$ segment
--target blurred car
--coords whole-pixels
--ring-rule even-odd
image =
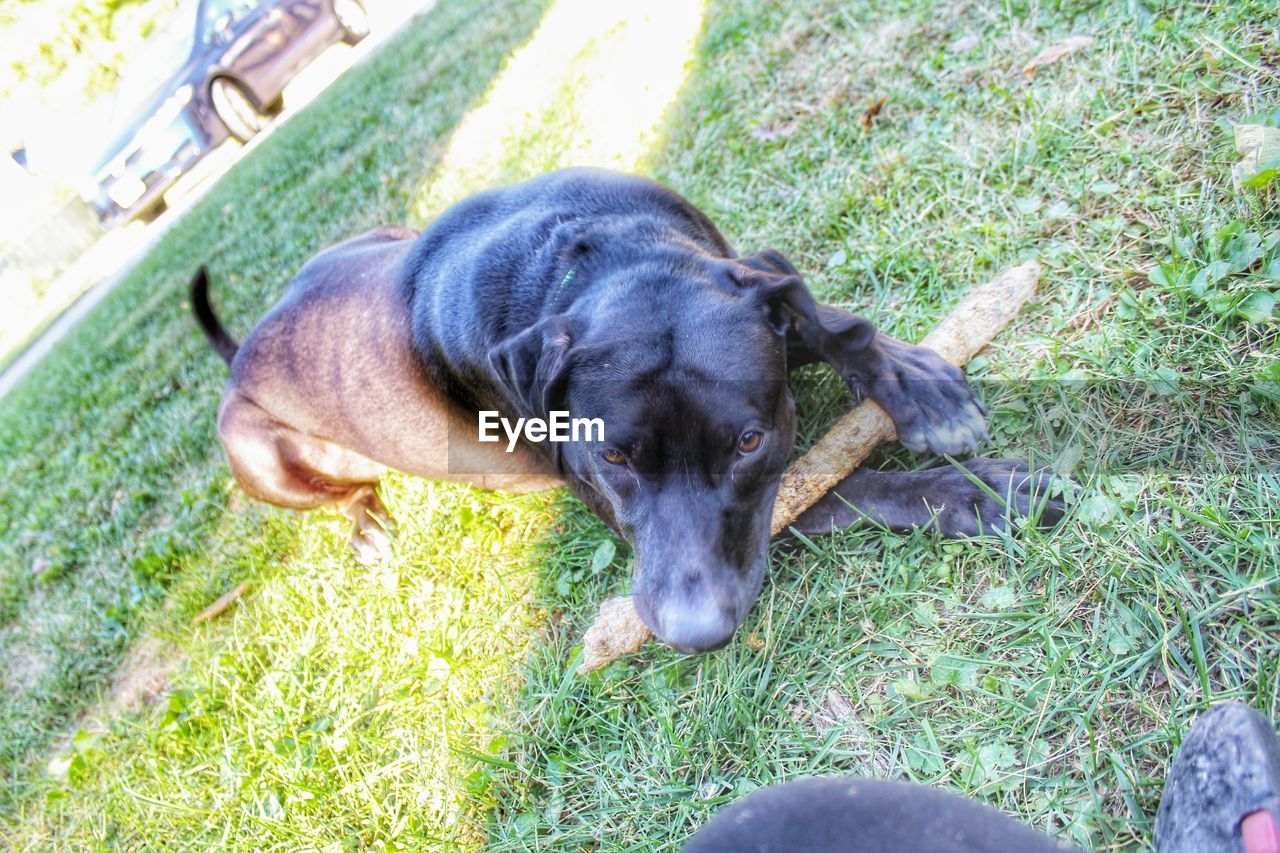
[[[181,6],[152,44],[164,55],[149,64],[156,70],[123,75],[110,132],[117,134],[91,168],[80,195],[95,208],[104,227],[113,227],[137,217],[152,218],[164,209],[164,192],[200,158],[229,137],[246,142],[283,108],[282,92],[286,84],[327,48],[339,42],[355,44],[368,35],[367,15],[359,0],[195,0]],[[164,81],[157,88],[149,85],[162,74]]]

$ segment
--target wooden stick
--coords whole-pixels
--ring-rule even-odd
[[[774,508],[771,530],[774,536],[784,530],[800,515],[857,468],[880,442],[896,440],[896,430],[887,413],[874,401],[868,400],[844,416],[802,457],[792,462],[784,472]],[[957,366],[963,366],[979,351],[1016,315],[1035,292],[1040,273],[1039,263],[1031,261],[1006,272],[987,284],[972,289],[956,307],[921,343]]]
[[[193,618],[192,625],[213,619],[220,615],[249,590],[251,585],[247,582],[242,582],[220,597]]]
[[[880,406],[869,399],[841,418],[804,456],[792,462],[784,472],[774,507],[771,530],[774,535],[786,529],[794,520],[858,467],[880,442],[897,439],[893,422]],[[963,366],[1003,328],[1035,294],[1041,270],[1039,264],[1031,260],[970,291],[921,343],[957,366]],[[652,635],[637,614],[629,597],[617,597],[602,604],[600,616],[584,637],[583,660],[578,671],[585,674],[601,668],[620,657],[638,650]]]

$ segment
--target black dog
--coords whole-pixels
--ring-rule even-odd
[[[355,520],[352,548],[367,560],[378,556],[390,521],[374,487],[387,466],[428,478],[513,490],[543,489],[562,482],[635,548],[634,598],[641,617],[659,637],[682,651],[704,651],[723,645],[743,621],[763,583],[773,499],[795,441],[795,416],[786,370],[816,360],[830,363],[858,395],[872,397],[888,411],[903,443],[914,450],[953,454],[974,450],[986,434],[982,409],[958,370],[930,351],[878,335],[864,318],[814,301],[794,267],[775,250],[738,257],[710,221],[680,196],[649,180],[599,170],[571,169],[473,196],[451,208],[420,235],[403,228],[385,228],[328,249],[308,263],[239,349],[212,315],[203,274],[192,284],[195,312],[216,350],[231,364],[231,378],[219,412],[219,431],[236,478],[251,496],[290,508],[339,505]],[[952,465],[899,475],[858,471],[797,523],[801,531],[818,532],[866,519],[900,529],[932,524],[951,537],[1005,524],[1006,508]],[[518,445],[479,442],[478,413],[488,409],[510,418],[546,418],[555,410],[603,422],[605,440]],[[967,468],[999,495],[1012,495],[1010,512],[1026,513],[1043,476],[1022,462],[974,459]],[[1049,500],[1043,519],[1055,521],[1063,505]]]

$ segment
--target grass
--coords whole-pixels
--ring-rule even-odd
[[[1277,320],[1261,298],[1280,287],[1268,239],[1280,226],[1274,189],[1238,196],[1230,185],[1230,122],[1280,106],[1274,12],[1267,4],[962,3],[714,1],[695,19],[675,2],[632,17],[573,2],[442,2],[369,64],[354,70],[235,169],[0,409],[0,658],[5,662],[0,733],[7,771],[0,805],[13,846],[424,846],[665,848],[676,845],[725,803],[757,787],[815,772],[904,777],[970,794],[1054,835],[1103,850],[1148,844],[1164,770],[1185,727],[1211,702],[1233,697],[1280,715],[1280,437]],[[386,220],[422,223],[459,194],[571,162],[601,162],[653,173],[701,205],[741,248],[783,247],[821,295],[872,314],[887,332],[915,340],[973,283],[1032,255],[1047,266],[1042,297],[969,368],[992,412],[993,454],[1033,451],[1086,484],[1061,530],[959,543],[866,530],[775,546],[769,584],[736,641],[716,654],[690,659],[654,646],[587,679],[573,675],[577,642],[601,598],[627,587],[627,550],[593,571],[606,530],[564,494],[509,497],[391,477],[386,491],[403,530],[395,562],[369,573],[344,556],[345,523],[334,514],[297,515],[250,503],[234,493],[212,426],[223,373],[188,320],[182,289],[196,264],[210,263],[221,309],[243,331],[317,248]],[[807,441],[849,404],[827,372],[810,370],[800,382]],[[140,647],[157,650],[169,689],[156,703],[133,708],[119,696]],[[1027,79],[1020,69],[1041,47],[1071,33],[1095,37],[1093,46]],[[253,588],[226,616],[192,627],[192,615],[241,580]],[[859,117],[878,97],[889,100],[868,129]],[[873,464],[921,464],[890,449]],[[621,132],[630,102],[648,106]]]

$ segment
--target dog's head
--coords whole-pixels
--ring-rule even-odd
[[[770,251],[735,260],[707,260],[658,273],[625,269],[593,284],[591,306],[544,320],[495,352],[494,367],[529,411],[566,411],[574,418],[601,419],[605,440],[571,442],[552,446],[557,466],[584,499],[633,544],[635,551],[634,601],[643,620],[662,640],[685,652],[707,651],[725,644],[743,621],[760,590],[766,565],[772,507],[782,472],[791,456],[795,439],[795,407],[785,378],[788,333],[814,353],[866,348],[875,332],[859,318],[834,320],[819,310],[801,279],[781,255]]]

